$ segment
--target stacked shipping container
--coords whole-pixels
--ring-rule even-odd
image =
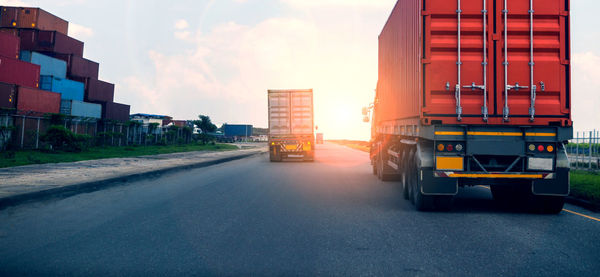
[[[16,7],[0,7],[0,109],[16,109],[27,114],[62,113],[74,116],[98,118],[119,121],[128,121],[130,106],[113,102],[114,98],[114,85],[98,79],[99,64],[83,58],[84,43],[68,36],[68,22],[38,8]]]

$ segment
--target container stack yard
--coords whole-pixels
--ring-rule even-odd
[[[68,116],[101,119],[108,121],[124,122],[129,121],[130,105],[114,103],[114,85],[98,79],[99,63],[84,58],[84,43],[68,36],[68,22],[39,8],[19,7],[0,7],[0,109],[15,110],[17,115],[42,116],[49,114],[61,113]]]

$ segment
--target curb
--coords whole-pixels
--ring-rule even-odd
[[[594,212],[599,212],[600,210],[600,205],[589,201],[580,199],[570,196],[565,199],[567,203],[581,207],[590,210]]]
[[[4,209],[11,206],[15,206],[23,203],[55,196],[61,195],[69,196],[87,192],[95,191],[107,188],[120,183],[142,179],[152,176],[159,176],[164,174],[193,169],[201,168],[247,158],[258,155],[264,154],[264,152],[260,151],[258,152],[245,154],[192,164],[166,168],[158,170],[135,174],[125,175],[106,179],[98,181],[94,181],[70,185],[38,191],[30,192],[6,197],[0,198],[0,210]]]

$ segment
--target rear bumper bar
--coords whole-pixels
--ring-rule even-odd
[[[481,178],[486,179],[543,179],[541,180],[554,179],[555,177],[555,173],[476,173],[478,172],[471,173],[459,172],[455,172],[435,171],[434,176],[438,178],[462,178],[477,179]]]

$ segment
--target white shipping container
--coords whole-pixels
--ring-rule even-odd
[[[313,113],[313,89],[308,90],[268,90],[269,114],[269,132],[270,136],[286,136],[313,135],[314,124]]]

